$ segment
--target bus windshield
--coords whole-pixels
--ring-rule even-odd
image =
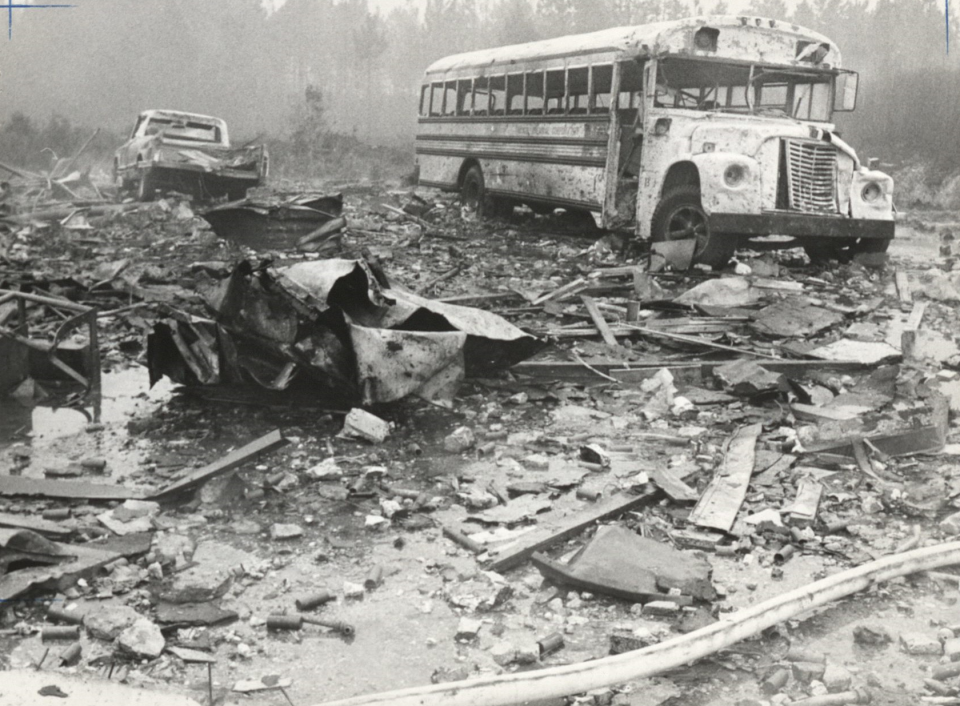
[[[790,67],[667,58],[658,62],[655,106],[705,111],[715,111],[823,122],[831,120],[834,74],[828,71],[807,70]]]

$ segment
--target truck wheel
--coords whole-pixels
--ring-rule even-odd
[[[145,202],[153,200],[155,193],[155,188],[153,184],[153,181],[148,174],[143,174],[137,184],[137,201]]]
[[[692,264],[702,264],[718,269],[726,265],[734,253],[737,245],[737,237],[730,235],[724,235],[710,232],[707,215],[702,206],[699,187],[687,185],[674,188],[666,193],[657,206],[653,214],[651,239],[655,242],[666,242],[690,239],[696,240]]]
[[[480,167],[475,165],[470,167],[467,171],[464,177],[460,192],[462,208],[468,213],[483,217],[484,203],[486,195],[484,178]]]

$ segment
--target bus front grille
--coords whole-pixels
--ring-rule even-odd
[[[838,213],[837,192],[837,155],[835,147],[824,143],[792,140],[784,140],[781,164],[781,181],[786,186],[787,208],[804,212],[821,213]]]

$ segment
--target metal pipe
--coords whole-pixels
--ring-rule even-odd
[[[871,700],[871,696],[870,692],[864,689],[855,689],[850,691],[831,694],[826,694],[790,702],[789,706],[844,706],[848,704],[868,704]]]
[[[882,558],[813,583],[725,617],[719,621],[703,628],[642,649],[591,661],[527,672],[488,676],[454,683],[416,687],[328,702],[327,706],[509,706],[531,701],[563,697],[655,675],[711,654],[812,609],[858,592],[872,585],[898,577],[960,563],[960,542],[951,542]]]

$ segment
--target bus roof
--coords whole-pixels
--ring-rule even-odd
[[[626,56],[673,54],[738,59],[753,59],[776,64],[795,64],[808,67],[840,68],[840,54],[837,46],[824,35],[788,22],[756,17],[715,15],[608,29],[594,32],[469,52],[445,57],[431,64],[425,72],[428,76],[469,69],[477,69],[533,60],[608,52]],[[694,43],[694,34],[703,27],[714,31],[716,40],[712,49],[697,48]],[[815,65],[800,57],[799,42],[825,47]]]

